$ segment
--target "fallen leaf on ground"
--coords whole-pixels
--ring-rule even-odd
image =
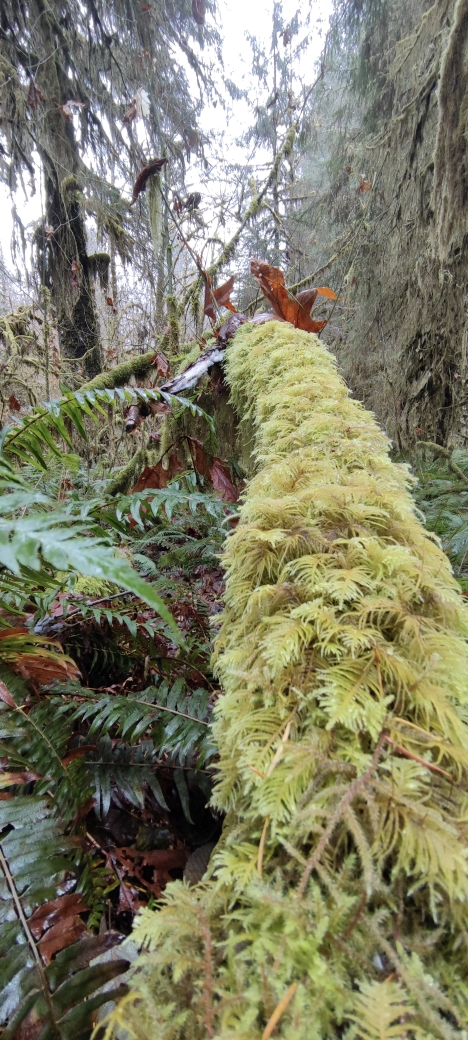
[[[167,455],[154,466],[146,466],[132,489],[132,493],[145,490],[148,488],[160,489],[166,487],[168,483],[177,473],[182,472],[183,468],[178,459],[176,451],[167,456]],[[165,460],[167,464],[167,469],[162,465]]]

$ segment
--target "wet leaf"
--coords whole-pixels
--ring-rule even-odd
[[[198,474],[208,480],[210,479],[210,468],[212,464],[212,456],[206,452],[201,441],[195,438],[187,437],[187,439],[194,466]]]
[[[132,489],[132,493],[144,490],[148,488],[154,488],[156,489],[165,488],[170,480],[176,475],[182,471],[184,467],[180,463],[175,451],[170,456],[166,456],[158,462],[156,466],[147,466],[143,471]],[[167,468],[162,465],[165,461]]]
[[[83,933],[87,931],[86,925],[80,918],[74,917],[65,920],[49,930],[44,937],[40,940],[39,949],[43,960],[46,965],[50,963],[54,954],[70,946],[79,940]]]
[[[75,892],[58,897],[44,904],[36,909],[29,919],[29,927],[35,939],[39,939],[45,930],[55,925],[62,919],[68,919],[72,916],[86,911],[90,908],[84,901],[80,893]]]
[[[217,336],[218,342],[221,347],[224,347],[229,340],[234,336],[238,328],[249,320],[246,316],[245,316],[237,312],[231,315],[218,331]]]
[[[227,462],[216,456],[210,455],[205,449],[201,441],[195,438],[187,437],[188,442],[194,466],[198,474],[211,483],[214,489],[225,501],[236,502],[239,496],[238,491],[232,481],[230,468]]]
[[[318,293],[319,289],[309,289],[300,294],[298,298],[292,297],[286,288],[283,272],[278,268],[261,261],[254,259],[251,263],[251,271],[258,282],[265,298],[269,301],[277,317],[292,324],[296,328],[313,333],[317,333],[327,324],[327,320],[315,321],[309,316],[310,309]],[[321,295],[330,295],[333,290],[328,290],[325,294],[322,288]]]
[[[141,170],[137,178],[133,187],[133,191],[131,205],[133,204],[141,193],[145,191],[147,182],[150,176],[159,172],[168,161],[166,157],[153,159]]]
[[[169,363],[166,357],[161,353],[157,353],[156,358],[155,364],[156,370],[158,376],[164,377],[168,374],[169,370]]]
[[[214,457],[212,466],[210,469],[210,477],[214,490],[226,501],[233,502],[237,502],[239,495],[238,491],[231,479],[230,469],[227,463],[223,461],[218,457]]]
[[[235,275],[231,276],[225,283],[216,289],[211,289],[209,275],[207,275],[208,281],[205,288],[204,314],[214,321],[216,316],[212,297],[214,297],[219,306],[224,306],[234,313],[238,313],[230,300],[230,295],[234,287]]]

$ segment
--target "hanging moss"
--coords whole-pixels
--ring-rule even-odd
[[[457,0],[453,14],[453,22],[441,63],[439,93],[439,114],[434,159],[434,177],[432,199],[434,213],[433,242],[441,260],[446,260],[452,248],[461,248],[466,232],[468,197],[467,186],[468,164],[467,144],[468,122],[468,101],[466,89],[466,80],[468,69],[467,47],[468,37],[468,0]]]
[[[169,294],[166,297],[166,301],[168,324],[168,355],[170,359],[174,358],[179,352],[180,337],[179,310],[178,302],[176,296]]]
[[[247,487],[239,525],[227,541],[225,606],[215,659],[224,692],[217,703],[214,733],[220,756],[214,805],[228,813],[209,879],[190,890],[180,881],[168,886],[161,910],[142,912],[134,937],[145,946],[133,978],[134,989],[117,1010],[113,1023],[139,1039],[178,1040],[266,1040],[272,1034],[293,1040],[464,1038],[467,998],[468,861],[466,856],[468,653],[468,614],[447,559],[416,513],[408,469],[389,460],[389,443],[371,414],[350,397],[329,352],[317,338],[278,322],[259,327],[242,326],[228,350],[228,375],[237,409],[254,424],[256,472]]]

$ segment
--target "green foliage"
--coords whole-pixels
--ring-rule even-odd
[[[8,1040],[18,1037],[22,1023],[29,1018],[40,1029],[33,1034],[42,1040],[50,1038],[69,1040],[89,1036],[95,1011],[112,996],[112,992],[99,992],[103,986],[124,971],[128,963],[121,959],[90,964],[119,938],[108,936],[105,941],[88,934],[64,949],[50,962],[40,941],[41,929],[38,925],[38,908],[42,909],[44,921],[55,912],[56,929],[60,928],[60,898],[56,891],[70,892],[73,843],[64,837],[45,800],[27,795],[0,802],[0,863],[2,874],[0,885],[0,985],[1,989],[0,1020],[8,1023],[1,1036]],[[44,938],[51,940],[46,930]]]
[[[110,497],[108,480],[84,480],[79,457],[62,452],[64,422],[70,448],[74,435],[86,436],[91,404],[101,405],[130,393],[95,391],[93,401],[70,395],[54,407],[39,410],[4,436],[4,452],[0,459],[0,731],[6,807],[30,816],[37,804],[46,807],[52,856],[54,833],[62,841],[65,858],[61,873],[51,873],[44,901],[67,899],[73,871],[86,919],[87,934],[76,944],[85,924],[78,914],[73,921],[76,934],[53,950],[50,961],[33,956],[30,936],[21,941],[28,959],[20,981],[13,975],[13,995],[5,1006],[6,1036],[15,1035],[22,1017],[34,1016],[34,1037],[89,1037],[97,1008],[110,997],[96,991],[125,965],[120,960],[91,966],[89,962],[122,938],[109,930],[100,937],[92,935],[118,909],[127,872],[87,834],[90,810],[95,826],[105,828],[108,813],[118,805],[145,820],[149,810],[170,821],[175,803],[185,828],[196,834],[194,806],[206,804],[211,788],[210,764],[214,751],[208,726],[213,685],[209,672],[209,626],[207,605],[197,591],[196,568],[217,565],[226,511],[220,499],[200,487],[190,471],[165,489]],[[48,864],[35,826],[30,861],[47,878]],[[9,921],[0,927],[0,948],[10,949]],[[175,405],[203,416],[197,405],[174,398]],[[138,874],[138,897],[145,899],[145,880],[154,874]],[[86,689],[87,676],[106,685],[100,689]],[[0,956],[0,965],[8,974],[11,961]],[[133,687],[115,685],[123,677],[131,679]],[[80,683],[75,661],[82,672]]]
[[[15,473],[5,459],[0,468],[0,487],[4,492],[0,506],[0,564],[15,575],[29,577],[33,571],[39,583],[48,582],[53,570],[101,578],[113,582],[122,588],[137,595],[156,610],[167,624],[174,638],[180,643],[182,637],[163,600],[124,557],[116,555],[115,540],[96,523],[89,520],[85,523],[68,511],[57,506],[54,501],[28,487]]]
[[[412,481],[406,466],[391,463],[388,443],[371,414],[350,398],[328,351],[316,338],[278,323],[256,328],[243,326],[229,350],[228,375],[238,409],[255,426],[257,471],[247,488],[238,526],[227,541],[225,606],[215,655],[224,692],[215,705],[214,737],[220,754],[214,804],[228,813],[209,879],[192,891],[178,883],[168,886],[161,910],[144,912],[134,932],[144,947],[133,978],[134,991],[114,1017],[115,1026],[143,1039],[158,1033],[160,1040],[258,1038],[275,1034],[302,1040],[348,1037],[461,1037],[467,1026],[466,952],[468,878],[465,823],[468,762],[467,612],[446,556],[424,529],[408,489]]]
[[[177,414],[187,408],[193,416],[202,417],[208,424],[210,430],[214,432],[213,420],[194,402],[184,397],[167,394],[161,391],[138,388],[132,389],[117,387],[112,389],[99,389],[70,392],[62,399],[51,401],[33,410],[31,414],[19,421],[15,427],[5,427],[2,432],[0,442],[6,457],[12,456],[43,470],[48,468],[46,456],[50,453],[66,462],[67,458],[57,441],[65,443],[73,452],[71,429],[87,442],[86,418],[99,422],[106,413],[104,406],[113,407],[119,404],[128,404],[136,398],[144,402],[161,401],[173,405]]]
[[[424,453],[418,451],[413,464],[418,483],[415,489],[415,499],[423,513],[427,527],[439,536],[444,550],[450,558],[456,575],[462,587],[465,588],[468,574],[467,562],[468,544],[468,486],[449,467],[448,461],[436,456],[429,450]],[[453,461],[464,473],[468,472],[468,456],[465,450],[455,449],[452,454]]]

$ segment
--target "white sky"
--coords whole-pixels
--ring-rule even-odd
[[[218,0],[218,13],[217,24],[224,41],[223,46],[224,71],[240,88],[249,88],[251,92],[258,89],[251,76],[251,49],[245,37],[246,31],[255,36],[269,49],[271,40],[273,5],[274,0]],[[42,208],[41,195],[42,185],[38,176],[36,194],[32,197],[26,178],[25,183],[27,194],[20,187],[13,199],[5,186],[0,184],[0,243],[5,264],[10,267],[10,242],[13,224],[11,212],[13,202],[24,227],[31,227],[41,217]],[[243,151],[235,145],[235,139],[251,124],[252,116],[245,101],[230,102],[228,114],[220,104],[215,108],[207,105],[201,117],[202,130],[227,130],[229,157],[230,161],[242,161]],[[308,32],[309,40],[307,49],[296,59],[299,73],[310,84],[314,79],[314,66],[321,52],[332,8],[332,0],[312,0],[312,16]],[[283,16],[286,23],[301,5],[301,0],[283,0]],[[197,187],[198,173],[195,164],[193,169],[187,171],[187,188]],[[296,39],[302,40],[304,33]],[[301,6],[306,9],[307,3]]]

